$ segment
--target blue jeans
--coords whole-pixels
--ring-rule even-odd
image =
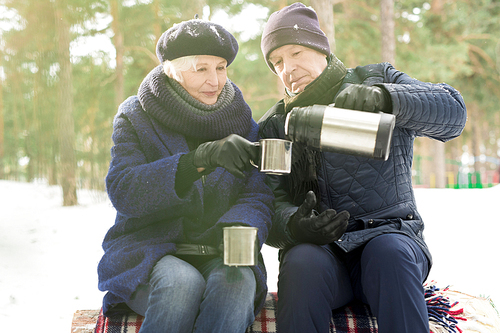
[[[340,308],[356,298],[369,305],[378,322],[378,332],[383,333],[429,333],[429,322],[422,284],[428,273],[428,260],[416,242],[402,234],[386,234],[377,237],[368,242],[365,247],[340,259],[332,251],[330,246],[320,246],[305,243],[295,246],[286,253],[281,263],[278,284],[278,297],[277,322],[279,332],[290,333],[296,332],[321,333],[329,333],[329,324],[333,309]]]
[[[149,284],[140,286],[133,295],[127,305],[137,313],[145,317],[139,333],[211,332],[243,332],[254,322],[254,302],[256,290],[256,281],[252,270],[247,267],[229,267],[224,265],[221,258],[213,259],[196,267],[174,256],[168,255],[158,261],[152,271]]]

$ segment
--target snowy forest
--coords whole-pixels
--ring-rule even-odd
[[[104,179],[109,165],[113,119],[119,104],[131,95],[135,95],[142,80],[159,63],[155,53],[155,45],[160,35],[175,23],[193,18],[195,14],[223,25],[237,37],[241,49],[228,70],[228,77],[240,87],[256,121],[283,95],[283,87],[267,67],[260,50],[260,34],[269,14],[293,2],[284,0],[52,0],[0,0],[0,179],[29,182],[40,179],[62,187],[65,207],[78,204],[77,189],[104,190]],[[461,92],[467,105],[468,121],[463,135],[445,144],[421,138],[416,139],[413,178],[415,187],[457,188],[488,187],[498,183],[500,167],[500,0],[303,0],[318,12],[322,28],[327,34],[334,52],[349,68],[388,60],[398,69],[422,81],[449,83]]]

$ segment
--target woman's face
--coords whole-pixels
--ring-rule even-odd
[[[223,58],[217,56],[205,55],[200,55],[195,69],[191,69],[181,72],[184,81],[180,83],[189,94],[199,101],[206,104],[215,104],[227,80],[227,73],[226,69],[227,61]]]

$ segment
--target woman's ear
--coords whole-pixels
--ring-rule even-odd
[[[171,66],[166,62],[164,62],[163,65],[163,69],[165,73],[169,78],[173,78],[172,67],[173,66]]]

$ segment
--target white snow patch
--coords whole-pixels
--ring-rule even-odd
[[[62,208],[61,188],[40,183],[23,183],[0,180],[0,201],[2,205],[0,224],[0,315],[2,322],[2,331],[9,332],[25,331],[41,333],[66,332],[70,330],[73,313],[77,310],[100,308],[103,295],[97,288],[97,278],[96,267],[102,255],[101,243],[107,230],[114,224],[115,212],[104,192],[78,191],[79,206]],[[473,295],[490,296],[499,306],[500,302],[500,286],[498,282],[500,243],[498,239],[500,218],[496,207],[500,198],[500,186],[487,189],[415,189],[418,208],[426,223],[425,236],[434,258],[434,265],[429,279],[436,280],[439,286],[452,285],[457,290]],[[276,291],[278,269],[277,250],[264,245],[263,253],[268,273],[268,283],[270,291]]]

